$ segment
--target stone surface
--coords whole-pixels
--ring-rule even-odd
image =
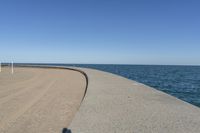
[[[89,82],[86,95],[82,103],[80,108],[72,122],[69,127],[72,133],[200,133],[200,108],[199,108],[155,89],[147,86],[127,79],[113,74],[96,70],[83,68],[76,68],[83,71],[88,75]]]

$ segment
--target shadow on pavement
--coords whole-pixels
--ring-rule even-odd
[[[63,127],[62,133],[72,133],[70,129],[64,128]]]

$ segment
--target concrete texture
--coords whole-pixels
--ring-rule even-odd
[[[124,78],[119,76],[104,72],[96,70],[81,68],[76,68],[83,71],[87,74],[89,82],[87,92],[79,110],[76,114],[72,122],[69,127],[72,133],[200,133],[200,108],[197,107],[164,93],[144,85]]]
[[[22,67],[14,69],[14,74],[11,74],[11,69],[7,67],[3,67],[0,76],[0,133],[60,133],[65,130],[68,126],[76,112],[79,107],[82,100],[85,92],[85,88],[87,84],[85,77],[82,73],[66,69],[60,69],[54,68],[50,69],[46,68],[24,68]]]

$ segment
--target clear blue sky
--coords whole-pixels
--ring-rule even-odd
[[[0,61],[5,62],[12,60],[16,62],[63,63],[81,63],[138,64],[187,64],[200,65],[200,0],[0,0]]]

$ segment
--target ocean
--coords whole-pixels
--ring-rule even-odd
[[[94,64],[87,65],[75,64],[77,65],[75,65],[71,64],[66,66],[76,66],[96,69],[101,70],[119,75],[127,78],[150,86],[161,91],[165,92],[182,100],[190,103],[199,107],[200,107],[200,66],[178,66],[146,65],[92,65]]]

